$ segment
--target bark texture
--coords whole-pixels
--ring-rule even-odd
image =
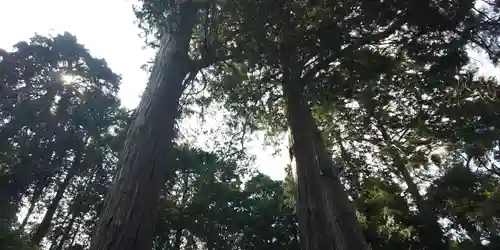
[[[168,161],[168,154],[171,150],[175,120],[177,115],[179,99],[183,90],[183,82],[190,69],[190,60],[188,54],[188,49],[193,27],[196,20],[197,9],[193,4],[185,3],[180,6],[180,19],[175,31],[165,35],[162,39],[160,48],[155,60],[154,67],[144,94],[137,110],[137,116],[129,130],[113,184],[107,194],[104,207],[94,233],[90,248],[92,250],[142,250],[151,249],[160,191],[163,185]]]
[[[343,186],[335,171],[332,159],[328,154],[304,95],[304,87],[293,79],[300,79],[300,76],[293,76],[291,68],[284,63],[284,81],[283,88],[286,101],[289,130],[295,168],[298,193],[297,200],[297,214],[299,222],[300,238],[303,250],[365,250],[369,249],[357,220],[354,207],[351,205]],[[323,171],[333,171],[329,174],[324,174]]]

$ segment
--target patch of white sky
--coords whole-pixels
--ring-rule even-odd
[[[136,0],[38,0],[0,0],[0,48],[10,50],[15,43],[29,39],[37,33],[41,35],[56,35],[67,31],[76,36],[79,43],[83,44],[94,56],[105,59],[112,70],[122,76],[122,82],[119,96],[124,106],[128,108],[135,108],[138,104],[148,79],[148,73],[142,70],[141,66],[154,57],[155,50],[149,49],[144,49],[144,40],[139,35],[141,31],[135,23],[136,19],[132,7]],[[259,171],[268,175],[274,179],[283,179],[285,175],[284,169],[289,161],[286,155],[286,142],[285,137],[279,148],[281,153],[275,154],[274,148],[263,146],[265,137],[261,134],[256,134],[248,145],[248,153],[256,156],[254,165]],[[224,136],[219,133],[213,134],[207,132],[218,128],[222,120],[207,116],[206,121],[202,126],[197,119],[188,119],[181,125],[190,135],[190,141],[198,146],[204,146],[212,143],[217,136]]]

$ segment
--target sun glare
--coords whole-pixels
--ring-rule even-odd
[[[63,73],[61,77],[63,84],[68,85],[68,84],[72,84],[75,80],[75,76],[71,74]]]

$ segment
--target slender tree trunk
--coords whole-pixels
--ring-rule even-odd
[[[56,211],[60,201],[62,198],[71,180],[78,171],[81,164],[82,151],[80,150],[75,156],[74,161],[63,181],[59,186],[56,193],[55,197],[52,199],[51,203],[48,207],[46,212],[40,224],[36,229],[30,242],[34,245],[39,245],[44,236],[46,235],[49,229],[54,215]]]
[[[71,239],[69,246],[73,246],[76,239],[76,237],[78,234],[80,230],[81,226],[82,225],[78,225],[78,226],[74,232]]]
[[[52,237],[54,238],[52,239],[50,245],[49,250],[53,250],[55,247],[60,236],[60,235],[56,237]]]
[[[334,175],[322,175],[320,168],[334,170],[332,158],[326,154],[326,149],[324,143],[318,135],[316,126],[304,94],[304,87],[293,79],[300,79],[300,76],[292,76],[292,68],[284,62],[284,83],[283,88],[287,106],[287,117],[291,138],[292,155],[295,159],[296,177],[298,191],[297,204],[297,213],[299,224],[300,238],[303,250],[364,250],[369,249],[356,218],[355,210],[351,205],[346,192],[338,177]]]
[[[43,190],[48,183],[49,174],[45,171],[39,171],[44,166],[50,166],[50,155],[52,155],[53,149],[45,150],[38,149],[38,146],[32,145],[34,147],[29,147],[25,149],[33,155],[31,156],[21,155],[21,163],[14,165],[14,172],[16,172],[13,179],[0,180],[0,193],[5,192],[5,194],[3,194],[12,206],[16,210],[20,207],[23,193],[27,190],[31,182],[36,181],[33,194],[30,202],[30,206],[28,210],[27,217],[25,217],[18,230],[22,231],[26,225],[31,214],[33,212],[34,206],[38,201],[43,193]],[[23,172],[21,168],[25,168],[28,164],[38,164],[36,171],[29,174]],[[39,145],[42,132],[37,132],[33,140],[33,144]],[[64,158],[64,151],[57,154]],[[52,165],[60,164],[60,161],[58,161]],[[35,175],[39,175],[37,179],[33,179]]]
[[[14,209],[16,210],[20,207],[23,195],[28,188],[30,183],[34,178],[34,173],[26,173],[25,169],[39,160],[36,156],[41,151],[37,149],[40,144],[41,133],[35,133],[33,139],[29,141],[28,145],[22,144],[20,148],[20,154],[19,152],[20,162],[12,166],[12,173],[14,174],[4,176],[2,177],[7,177],[3,180],[0,179],[0,193],[5,196]],[[35,204],[37,200],[39,199],[35,199]]]
[[[20,231],[24,230],[25,225],[26,225],[29,218],[29,217],[33,211],[37,202],[38,202],[43,193],[43,189],[44,190],[47,183],[48,182],[44,180],[40,180],[42,181],[38,182],[33,193],[30,203],[30,208],[29,206],[28,212],[26,216],[23,220],[22,224],[20,225],[19,230]]]
[[[50,181],[51,174],[46,171],[42,171],[39,175],[40,180],[37,184],[31,200],[30,209],[29,207],[28,213],[23,222],[19,228],[19,231],[23,231],[26,224],[30,214],[33,212],[34,206],[40,199],[46,186],[49,185]],[[51,161],[50,157],[47,155],[51,155],[53,151],[52,149],[44,151],[46,155],[42,156],[42,161],[40,169],[45,168],[42,166],[51,166],[51,172],[55,172],[53,171],[61,166],[62,166],[62,162],[66,154],[66,149],[60,144],[60,149],[56,151],[55,160]],[[61,137],[64,138],[64,135]]]
[[[180,210],[184,211],[186,206],[189,184],[189,174],[185,173],[183,177],[183,191],[179,207]],[[174,247],[175,250],[179,250],[181,249],[182,237],[182,232],[183,230],[180,225],[182,225],[181,221],[179,221],[179,225],[177,229],[176,230],[175,240]]]
[[[406,165],[400,157],[396,156],[396,167],[399,173],[402,177],[408,188],[408,191],[415,201],[418,209],[421,220],[422,226],[418,230],[420,236],[422,241],[425,242],[429,250],[448,250],[449,248],[448,241],[444,235],[441,227],[439,223],[436,215],[428,205],[428,204],[421,195],[418,188],[406,166]]]
[[[181,228],[177,228],[176,230],[175,241],[173,249],[176,250],[180,250],[181,248],[182,233],[182,229]]]
[[[168,156],[171,151],[175,120],[177,116],[179,99],[184,89],[183,83],[191,66],[188,51],[194,25],[196,21],[197,8],[193,2],[187,2],[180,5],[180,18],[176,30],[171,34],[164,35],[156,58],[154,67],[144,94],[137,110],[137,116],[129,130],[126,143],[120,159],[116,176],[106,198],[102,213],[95,229],[90,248],[92,250],[146,250],[151,248],[152,244],[160,190],[164,184],[168,160]]]
[[[414,181],[408,169],[406,160],[400,155],[393,153],[391,156],[394,162],[394,166],[396,169],[396,174],[401,176],[407,187],[408,192],[415,201],[415,203],[419,212],[419,217],[422,225],[417,228],[421,241],[426,245],[428,250],[449,250],[450,248],[449,241],[443,232],[437,216],[432,210],[432,209],[420,194],[418,186]],[[379,131],[381,132],[382,138],[387,144],[392,145],[392,140],[384,125],[380,121],[379,117],[373,116],[377,121]]]
[[[466,230],[470,238],[476,247],[478,248],[482,247],[481,234],[471,222],[467,219],[465,215],[464,216],[463,214],[458,216],[458,220],[460,225]]]
[[[63,247],[65,242],[69,239],[69,235],[73,226],[74,223],[76,219],[76,215],[74,214],[72,214],[69,222],[65,229],[65,230],[57,246],[54,250],[62,250]]]
[[[30,217],[33,212],[37,201],[42,192],[40,191],[42,190],[37,189],[33,194],[31,199],[30,200],[30,204],[26,215],[18,229],[18,231],[23,232],[25,227],[27,224]]]
[[[58,230],[53,232],[51,243],[49,247],[49,250],[54,250],[60,237],[62,236],[63,232],[60,231],[62,230]],[[70,213],[66,213],[62,222],[61,225],[63,225],[67,222],[71,215]]]

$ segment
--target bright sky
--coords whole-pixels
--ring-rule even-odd
[[[79,42],[84,45],[94,56],[106,59],[112,70],[123,77],[120,94],[121,101],[127,108],[133,108],[137,106],[141,94],[147,81],[148,75],[139,68],[155,55],[152,50],[144,50],[144,41],[137,35],[141,32],[134,23],[135,17],[132,10],[133,0],[0,0],[0,48],[9,49],[17,42],[28,39],[36,33],[44,35],[62,33],[67,31],[78,37]],[[285,174],[284,169],[288,161],[286,154],[272,155],[273,151],[262,147],[263,139],[259,139],[251,143],[250,153],[257,155],[255,165],[262,172],[274,179],[283,179]],[[192,128],[196,128],[198,124],[185,124]],[[287,145],[282,145],[283,149]]]

